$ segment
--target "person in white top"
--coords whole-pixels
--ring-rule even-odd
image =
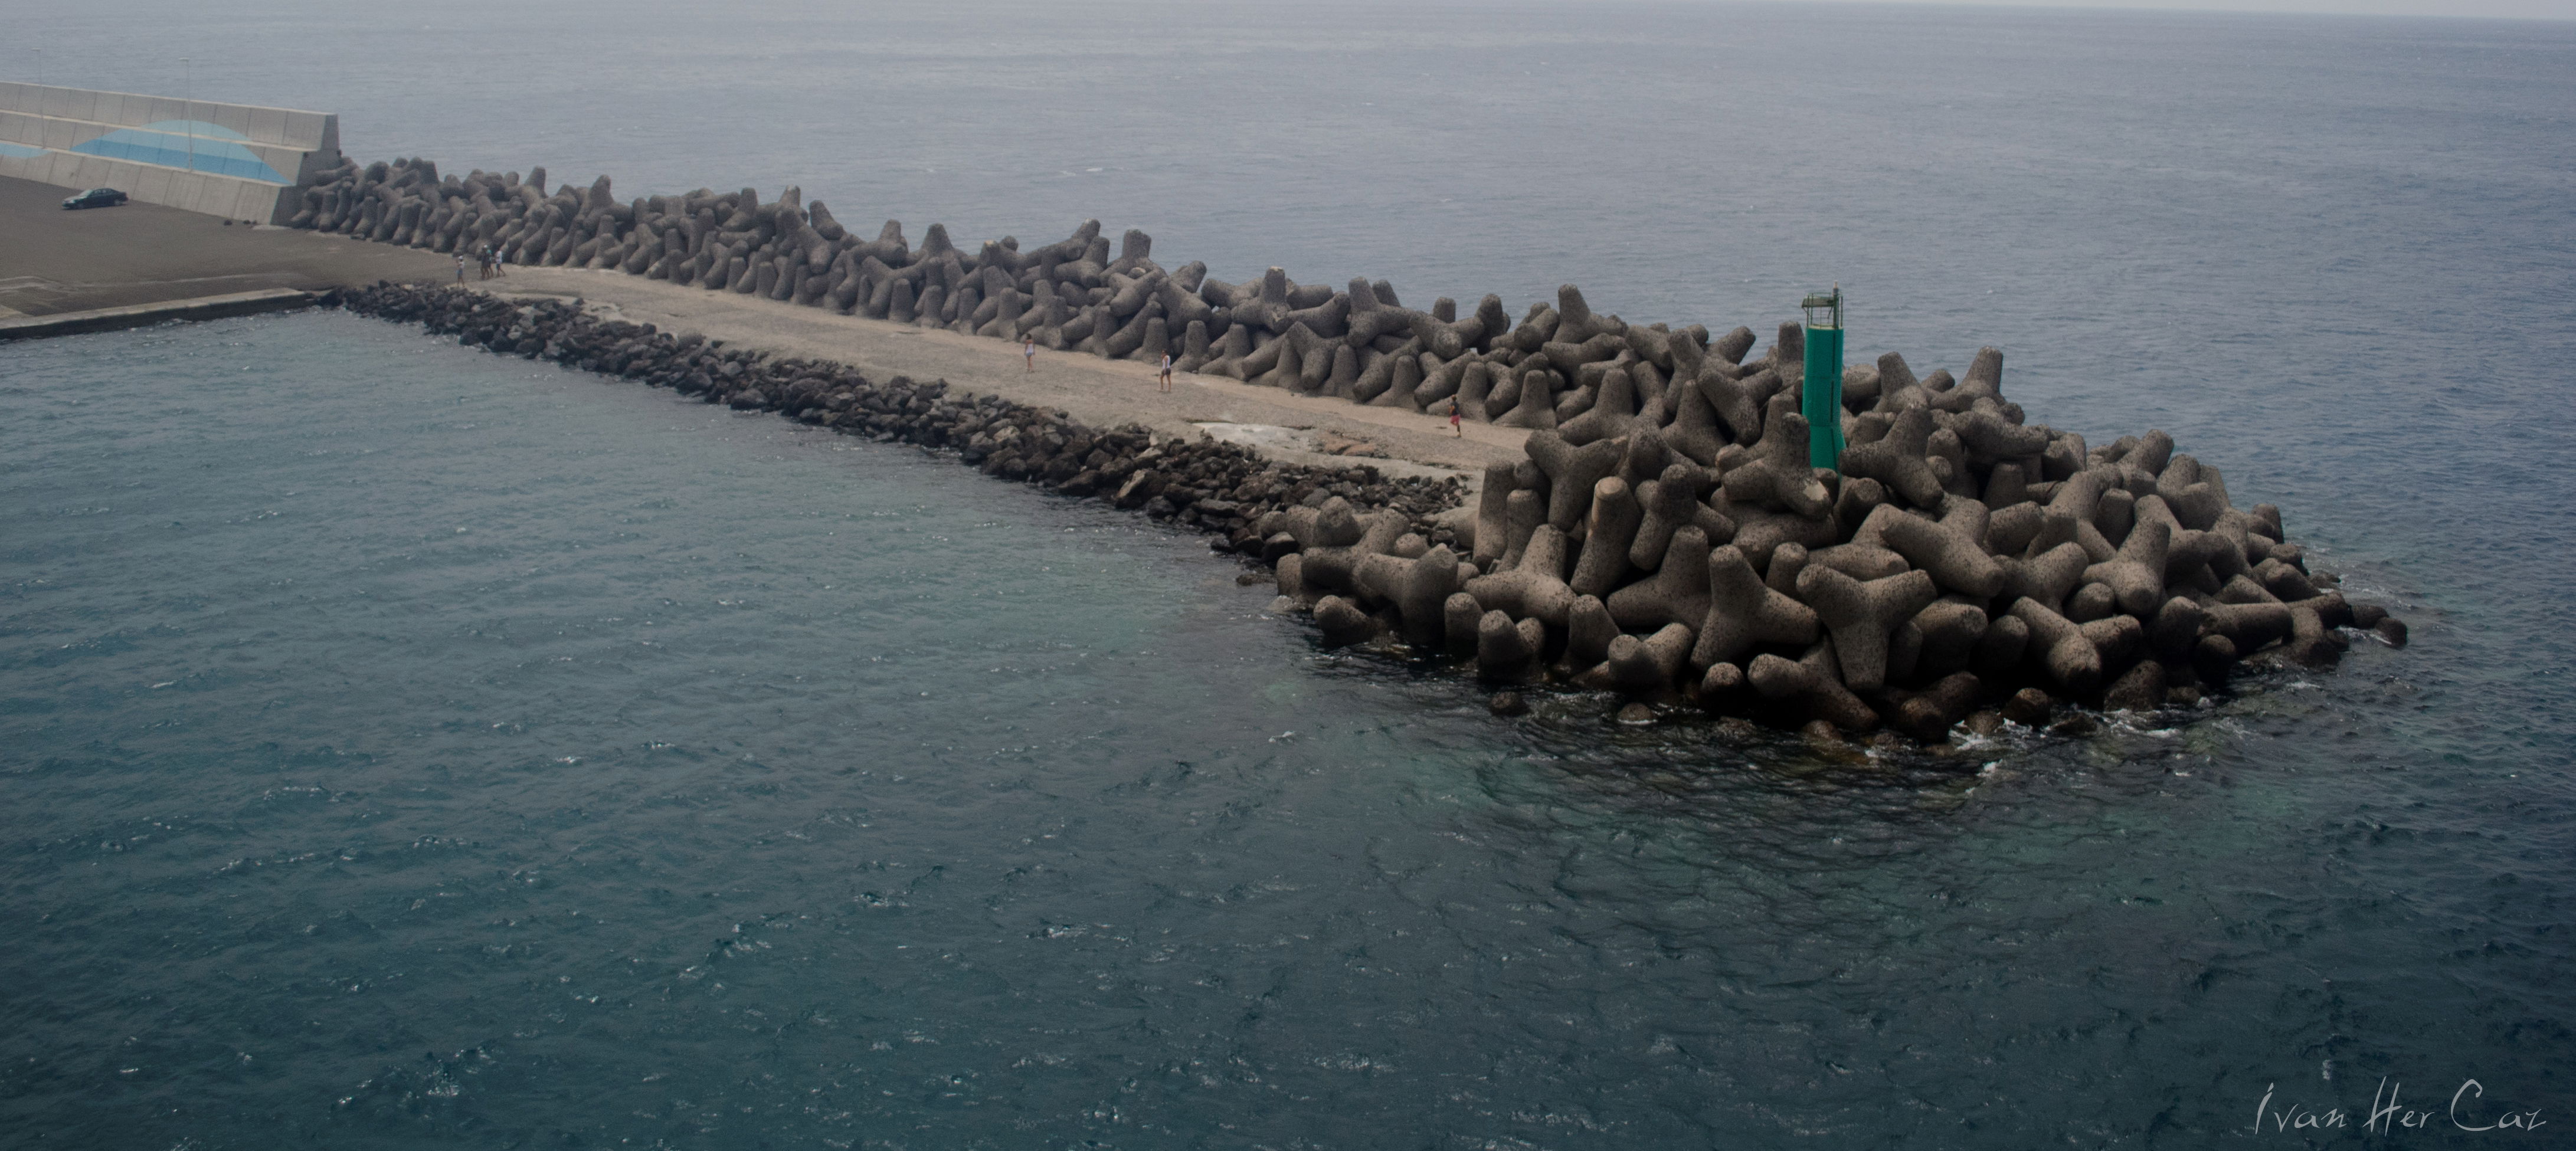
[[[1173,358],[1167,350],[1161,357],[1159,376],[1160,391],[1168,393],[1171,389],[1173,378]]]
[[[1024,336],[1023,352],[1026,363],[1026,371],[1031,374],[1034,370],[1034,358],[1037,348],[1032,334]]]

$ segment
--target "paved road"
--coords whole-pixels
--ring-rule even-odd
[[[316,289],[377,281],[454,278],[451,257],[247,224],[160,206],[135,203],[113,208],[64,212],[58,204],[74,190],[0,176],[0,319],[12,313],[35,316],[274,288]]]

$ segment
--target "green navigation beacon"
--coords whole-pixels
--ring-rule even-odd
[[[1841,424],[1843,359],[1843,300],[1837,283],[1829,293],[1808,293],[1802,305],[1805,314],[1804,363],[1801,410],[1810,427],[1810,466],[1837,469],[1845,444]]]

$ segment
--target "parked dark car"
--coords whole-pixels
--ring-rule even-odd
[[[111,188],[93,188],[62,201],[62,207],[66,210],[124,205],[128,199],[127,194]]]

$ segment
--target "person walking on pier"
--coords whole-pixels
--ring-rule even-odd
[[[1453,431],[1453,436],[1463,438],[1460,407],[1454,395],[1449,398],[1447,405],[1447,419]]]
[[[1171,392],[1174,370],[1172,357],[1167,350],[1161,357],[1159,373],[1160,391],[1166,393]]]
[[[1033,334],[1024,335],[1024,341],[1022,350],[1026,364],[1026,373],[1034,373],[1034,359],[1037,349]]]
[[[463,283],[466,260],[464,252],[455,252],[454,259],[456,277],[455,282],[460,285]]]

